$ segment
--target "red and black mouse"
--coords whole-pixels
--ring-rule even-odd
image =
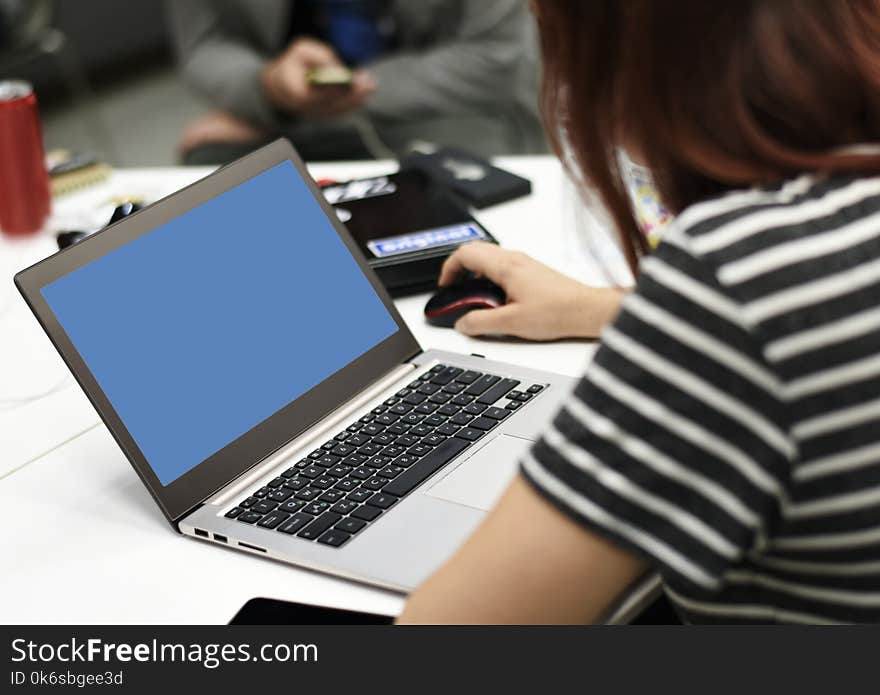
[[[490,281],[483,278],[477,278],[471,275],[464,278],[455,284],[441,289],[427,302],[424,311],[427,322],[433,326],[452,328],[458,319],[471,310],[496,308],[504,305],[506,301],[505,292],[498,286]]]

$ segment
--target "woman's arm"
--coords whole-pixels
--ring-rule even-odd
[[[448,286],[465,270],[485,277],[502,287],[506,291],[508,302],[502,308],[470,311],[458,321],[455,328],[466,335],[510,335],[533,340],[553,340],[561,338],[595,338],[616,315],[626,291],[619,288],[600,288],[588,286],[558,272],[522,253],[512,251],[484,242],[474,242],[461,247],[444,263],[439,280],[441,286]]]
[[[602,618],[616,598],[648,569],[645,561],[619,548],[578,524],[544,499],[523,478],[517,477],[497,506],[460,550],[439,570],[411,595],[398,623],[530,623],[549,624],[594,622]]]

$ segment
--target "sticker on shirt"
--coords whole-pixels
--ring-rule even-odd
[[[476,240],[487,239],[485,232],[477,225],[472,223],[444,227],[385,238],[372,240],[366,244],[375,257],[380,258],[449,245],[456,245]]]

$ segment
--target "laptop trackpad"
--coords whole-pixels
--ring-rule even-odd
[[[505,435],[501,435],[483,447],[427,490],[426,494],[440,499],[465,505],[483,510],[489,510],[496,502],[509,483],[516,475],[522,454],[528,449],[532,442],[527,439]]]

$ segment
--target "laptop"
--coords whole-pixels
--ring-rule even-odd
[[[21,293],[164,515],[176,530],[201,541],[399,591],[411,590],[453,553],[479,523],[517,471],[517,461],[574,386],[572,378],[468,355],[421,349],[361,251],[324,199],[289,142],[279,140],[16,275]]]

